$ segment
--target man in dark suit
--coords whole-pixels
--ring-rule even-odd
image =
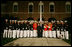
[[[41,28],[40,23],[38,23],[37,30],[38,37],[42,37],[42,26]]]
[[[42,26],[41,27],[41,38],[43,36],[44,26],[44,22],[41,22]]]
[[[10,20],[9,27],[8,34],[8,38],[12,38],[12,20]]]

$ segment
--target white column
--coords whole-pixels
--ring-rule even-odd
[[[42,2],[40,0],[40,23],[42,20]]]

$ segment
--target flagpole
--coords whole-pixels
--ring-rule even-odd
[[[42,1],[40,1],[40,22],[42,22]],[[42,23],[40,23],[40,26],[42,26]]]
[[[40,22],[42,22],[42,9],[41,0],[40,3]]]

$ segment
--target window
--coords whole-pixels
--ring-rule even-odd
[[[54,12],[55,11],[54,8],[54,2],[50,2],[49,5],[49,12]]]
[[[54,12],[54,6],[52,5],[50,5],[50,12]]]
[[[44,12],[44,5],[42,1],[39,3],[39,8],[38,10],[40,13],[40,5],[42,5],[42,10],[41,11]]]
[[[17,5],[14,5],[14,12],[17,12]]]
[[[71,6],[70,2],[66,2],[66,12],[71,12]]]
[[[32,12],[33,9],[31,8],[34,6],[30,5],[29,6],[29,12]]]
[[[31,13],[33,12],[33,3],[31,1],[28,5],[29,9],[28,7],[28,12]]]
[[[17,12],[18,10],[18,4],[19,3],[15,2],[13,4],[13,12]]]

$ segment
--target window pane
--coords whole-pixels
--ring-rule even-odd
[[[33,6],[31,5],[29,5],[29,12],[32,12],[33,8]]]
[[[17,5],[14,5],[14,12],[17,12]]]
[[[43,4],[42,6],[42,13],[43,11]]]
[[[52,5],[50,5],[50,8],[54,8],[54,6]]]
[[[66,5],[66,12],[70,12],[71,10],[70,9],[70,5]]]
[[[50,12],[54,12],[54,5],[50,5]]]

